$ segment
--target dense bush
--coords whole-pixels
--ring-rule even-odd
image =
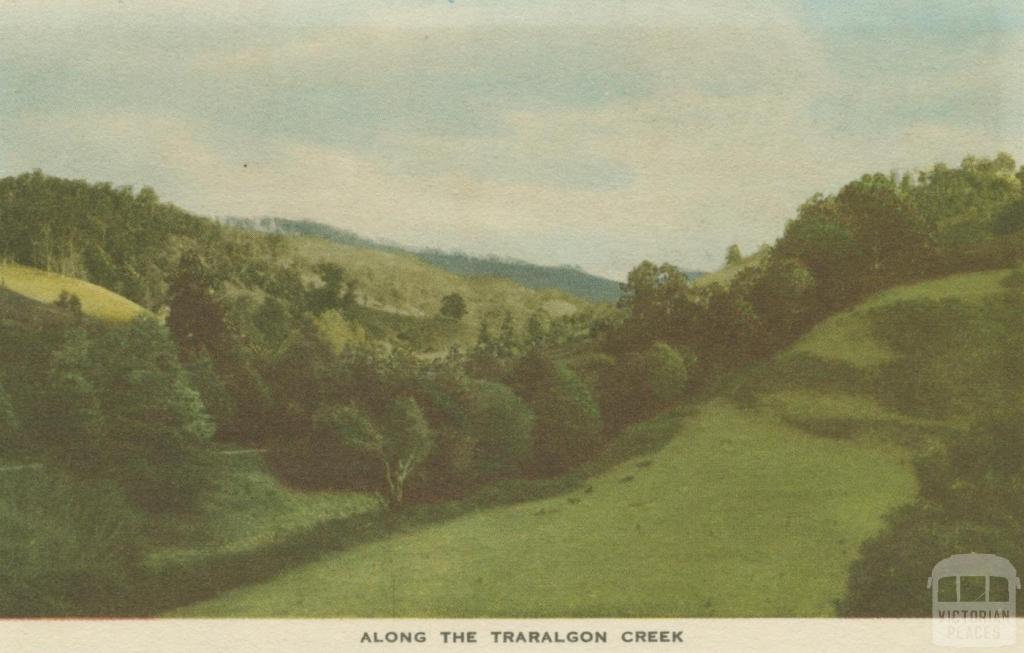
[[[846,596],[839,606],[842,615],[863,617],[924,617],[930,613],[931,601],[924,582],[935,563],[953,554],[980,552],[996,554],[1019,564],[1024,558],[1024,544],[1020,537],[1020,525],[1024,520],[1024,505],[1019,501],[1024,485],[1024,414],[1018,409],[980,420],[966,437],[954,440],[949,446],[922,458],[917,465],[922,495],[915,504],[900,509],[888,517],[885,531],[862,546],[860,558],[851,566]],[[1024,605],[1018,604],[1018,615],[1024,615]]]
[[[523,358],[516,369],[514,382],[518,394],[524,397],[535,414],[534,429],[534,467],[540,474],[551,474],[560,472],[587,459],[595,453],[603,441],[600,411],[588,387],[579,376],[563,363],[551,360],[539,351],[534,351]]]
[[[49,393],[42,403],[48,408],[38,435],[46,444],[47,456],[61,466],[84,476],[116,480],[134,503],[149,510],[181,510],[190,508],[205,485],[210,440],[213,428],[197,392],[190,387],[188,376],[179,363],[176,350],[165,329],[150,318],[141,317],[124,326],[110,327],[93,336],[81,329],[70,330],[61,349],[54,353],[51,365]]]
[[[0,475],[0,617],[124,614],[128,609],[125,601],[136,575],[143,533],[141,516],[128,502],[120,489],[111,481],[84,481],[58,471],[25,470]]]
[[[472,384],[464,431],[473,444],[475,473],[478,481],[484,481],[517,476],[527,471],[533,456],[533,430],[534,416],[528,406],[508,387],[494,382],[476,381]]]
[[[630,272],[620,304],[625,316],[596,325],[607,352],[642,352],[657,340],[693,351],[701,362],[699,384],[724,370],[736,369],[784,348],[824,316],[849,306],[879,289],[928,277],[960,271],[999,268],[1019,263],[1024,257],[1024,229],[1019,229],[1022,199],[1022,178],[1009,155],[1001,154],[993,159],[966,158],[956,170],[940,165],[917,176],[871,174],[845,185],[836,195],[815,195],[802,205],[780,239],[735,273],[727,287],[714,284],[706,288],[694,287],[676,265],[643,262]]]
[[[20,426],[10,399],[5,390],[2,383],[0,383],[0,450],[7,451],[17,450],[20,444],[19,439]]]
[[[683,400],[686,395],[695,358],[687,352],[682,354],[663,342],[656,342],[642,353],[627,352],[621,355],[615,363],[602,370],[602,377],[599,383],[602,413],[606,422],[614,428],[638,421]]]
[[[931,604],[922,584],[932,565],[949,555],[974,551],[997,554],[1019,565],[1024,559],[1024,543],[1019,536],[1024,512],[1024,406],[1024,300],[1018,274],[1010,276],[1004,296],[973,306],[952,302],[923,302],[901,305],[900,314],[879,313],[876,329],[899,355],[883,379],[880,393],[894,395],[899,409],[933,415],[947,415],[972,422],[968,433],[949,436],[916,462],[920,492],[919,501],[890,515],[885,530],[862,547],[860,558],[851,566],[847,595],[840,607],[842,613],[854,616],[926,616]]]

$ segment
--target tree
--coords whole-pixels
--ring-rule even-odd
[[[45,453],[62,467],[85,476],[110,477],[112,465],[107,462],[112,447],[104,442],[105,426],[103,412],[92,375],[97,371],[93,360],[92,341],[84,328],[74,328],[67,332],[61,345],[51,356],[45,389],[47,394],[40,432]]]
[[[993,222],[992,229],[995,234],[1003,236],[1015,233],[1024,230],[1024,199],[1020,199],[1005,206],[1004,209],[997,214]]]
[[[11,450],[16,448],[18,442],[19,424],[11,401],[2,384],[0,384],[0,448]]]
[[[475,381],[472,386],[468,401],[465,430],[475,444],[475,465],[481,478],[487,480],[514,476],[525,471],[533,456],[533,427],[534,417],[528,406],[507,386],[497,383],[485,381]]]
[[[267,295],[261,304],[256,310],[253,316],[253,321],[261,336],[261,340],[265,348],[270,351],[276,350],[286,339],[292,326],[292,316],[286,303],[274,295]]]
[[[865,271],[868,266],[868,256],[855,234],[851,226],[841,219],[835,198],[816,195],[799,208],[798,218],[786,224],[784,236],[779,240],[774,251],[776,257],[797,259],[810,271],[816,282],[816,303],[824,310],[834,310],[848,305],[863,294],[867,285]]]
[[[236,417],[237,407],[233,398],[222,378],[218,374],[212,361],[205,351],[182,365],[188,373],[191,385],[200,394],[204,407],[218,429],[225,429],[234,423]]]
[[[412,398],[402,397],[391,402],[378,428],[365,413],[353,406],[328,407],[318,413],[317,422],[321,427],[332,431],[348,445],[373,455],[382,465],[389,500],[394,507],[403,503],[405,485],[409,477],[426,458],[434,442],[434,437],[418,405]]]
[[[629,273],[619,305],[629,311],[630,317],[622,327],[630,346],[636,349],[644,348],[652,342],[658,340],[679,344],[692,337],[701,309],[693,300],[688,277],[678,267],[665,263],[659,266],[645,260]]]
[[[307,307],[315,316],[331,310],[344,310],[350,308],[355,302],[355,292],[356,284],[354,280],[346,280],[347,273],[343,267],[331,262],[320,262],[314,266],[314,270],[320,277],[321,285],[309,287],[306,292]]]
[[[749,282],[757,275],[757,268],[740,271],[729,290],[714,283],[706,292],[706,310],[702,324],[700,346],[696,348],[700,352],[703,368],[708,369],[733,369],[750,361],[760,352],[763,345],[762,326],[756,311],[748,299]]]
[[[626,352],[601,373],[602,406],[606,421],[611,425],[618,427],[644,419],[656,411],[683,400],[690,381],[690,371],[695,361],[692,355],[684,355],[662,342],[656,342],[643,353]]]
[[[68,312],[75,317],[80,317],[82,314],[82,305],[80,299],[77,294],[71,293],[63,289],[54,304],[59,308]]]
[[[219,284],[196,252],[187,252],[182,255],[170,284],[169,295],[170,312],[167,318],[167,326],[178,345],[182,358],[188,360],[204,350],[214,355],[220,348],[227,330],[223,308],[214,296]]]
[[[899,192],[893,179],[881,174],[867,175],[843,188],[835,197],[840,218],[849,225],[867,256],[867,267],[862,271],[871,290],[899,281],[908,281],[908,276],[920,274],[931,245],[923,222],[912,204]]]
[[[682,400],[685,395],[694,358],[692,355],[684,356],[679,352],[663,342],[655,342],[644,355],[643,360],[647,375],[646,391],[653,408],[658,409],[664,408]]]
[[[738,245],[734,244],[728,247],[726,254],[726,265],[729,266],[735,265],[741,263],[743,258],[741,251]]]
[[[457,293],[451,293],[442,298],[440,312],[441,315],[455,320],[461,320],[465,315],[467,311],[467,307],[465,301],[461,295]]]
[[[208,482],[209,444],[214,428],[198,394],[191,386],[166,330],[150,317],[138,317],[126,325],[110,328],[92,339],[83,330],[72,331],[63,347],[54,354],[51,369],[50,411],[46,427],[51,439],[51,456],[61,464],[90,477],[117,480],[134,503],[149,511],[180,511],[190,509]]]
[[[759,272],[750,290],[750,302],[759,316],[771,347],[777,347],[790,342],[802,333],[814,316],[811,298],[815,285],[815,278],[800,261],[794,259],[772,256]]]
[[[281,408],[291,405],[300,406],[311,414],[315,406],[328,399],[336,377],[335,355],[331,346],[325,339],[311,318],[301,322],[295,330],[290,333],[271,362],[268,378],[272,386],[272,395]]]
[[[534,428],[534,455],[536,468],[544,474],[558,473],[581,462],[594,453],[602,441],[602,422],[599,408],[587,386],[581,378],[563,363],[556,363],[538,350],[534,350],[521,359],[515,374],[516,391],[527,400],[535,415]]]
[[[433,444],[434,436],[418,404],[410,396],[393,400],[383,418],[383,425],[386,430],[384,453],[385,471],[389,477],[388,484],[392,499],[396,503],[402,503],[404,485],[409,476],[427,456]]]

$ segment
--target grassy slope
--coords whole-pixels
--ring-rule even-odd
[[[152,539],[156,546],[147,557],[147,564],[155,568],[251,552],[272,546],[316,527],[322,523],[380,509],[380,500],[371,495],[353,492],[299,492],[281,486],[265,468],[256,451],[219,456],[220,468],[214,488],[204,499],[197,513],[185,516],[171,515],[155,518],[150,526]]]
[[[883,292],[853,310],[825,321],[791,350],[769,363],[740,406],[722,397],[687,417],[669,414],[638,427],[636,432],[658,430],[677,434],[665,448],[646,459],[627,462],[593,479],[592,491],[493,509],[358,547],[286,573],[265,584],[240,589],[179,611],[184,616],[815,616],[833,614],[833,602],[843,594],[848,566],[860,542],[878,530],[884,512],[913,498],[915,485],[907,454],[896,442],[914,443],[915,433],[931,437],[952,425],[903,415],[883,407],[869,391],[843,386],[835,364],[866,370],[886,359],[884,350],[872,340],[867,311],[887,303],[908,299],[958,298],[967,301],[997,293],[1004,271],[956,276]],[[804,368],[808,357],[822,362]]]
[[[371,495],[352,492],[298,492],[281,486],[265,468],[254,451],[241,454],[218,456],[219,470],[213,491],[206,497],[196,514],[187,516],[173,515],[153,517],[147,525],[148,541],[147,568],[155,571],[184,572],[222,561],[257,555],[262,551],[283,545],[325,524],[378,510],[381,502]],[[84,281],[21,266],[5,264],[0,267],[0,329],[24,330],[33,334],[45,325],[72,320],[67,313],[51,304],[63,289],[80,296],[84,313],[102,320],[117,321],[129,319],[145,310],[122,296]],[[16,493],[44,481],[50,472],[41,465],[24,466],[35,461],[8,460],[7,452],[0,452],[0,479],[9,485],[0,486],[0,507],[8,504]],[[30,340],[34,349],[40,349],[40,365],[44,364],[48,355],[36,340]],[[45,532],[56,527],[41,521],[34,526]],[[2,345],[0,341],[0,363],[5,363]]]
[[[15,264],[0,264],[0,286],[19,294],[42,303],[51,304],[58,299],[62,290],[79,296],[84,314],[101,319],[115,321],[123,321],[145,312],[143,308],[131,301],[113,292],[85,281]]]
[[[536,265],[518,260],[495,257],[483,257],[431,249],[423,250],[375,241],[358,235],[350,231],[307,220],[293,220],[267,217],[259,219],[227,218],[226,223],[243,228],[314,237],[356,248],[411,255],[433,266],[464,277],[494,277],[507,279],[528,288],[559,290],[588,301],[613,303],[622,295],[619,282],[587,273],[577,268]]]
[[[446,350],[450,344],[470,345],[475,342],[481,321],[490,314],[492,326],[496,331],[505,312],[510,312],[519,328],[523,327],[533,312],[541,310],[554,318],[572,314],[590,305],[587,301],[553,290],[533,290],[504,279],[462,277],[423,262],[413,255],[360,248],[315,238],[289,237],[295,254],[311,262],[330,261],[341,264],[358,282],[357,295],[361,304],[354,317],[374,338],[410,340],[421,350]],[[468,313],[461,321],[439,318],[438,314],[442,297],[453,292],[461,294],[467,303]]]
[[[727,287],[732,281],[741,271],[759,264],[765,259],[765,252],[759,251],[745,257],[739,262],[731,265],[727,265],[716,271],[701,275],[694,280],[693,285],[699,288],[707,287],[717,283],[723,286]]]
[[[787,423],[799,426],[811,433],[833,437],[872,437],[877,441],[896,442],[919,448],[948,436],[959,437],[970,420],[965,411],[954,411],[944,419],[929,419],[897,412],[880,387],[883,367],[896,359],[896,354],[875,338],[872,312],[906,302],[953,300],[969,304],[996,297],[1003,289],[1002,282],[1008,274],[1004,269],[956,275],[892,289],[877,294],[851,310],[835,315],[818,325],[771,365],[761,371],[761,379],[752,382],[761,405],[770,405]],[[977,355],[966,349],[957,350],[953,359],[942,362],[933,371],[936,377],[956,378],[958,383],[975,384],[983,380],[970,376],[974,373],[967,363]],[[911,339],[929,337],[915,332],[908,335]],[[982,332],[974,336],[985,342]]]
[[[669,414],[637,428],[670,430],[679,434],[663,450],[646,460],[626,462],[592,480],[592,491],[490,510],[353,549],[285,574],[268,583],[235,591],[178,612],[179,616],[648,616],[828,615],[842,593],[846,569],[860,541],[879,527],[881,513],[914,495],[911,475],[891,450],[813,438],[780,423],[768,410],[743,411],[724,401],[715,401],[687,419]]]
[[[891,355],[882,344],[872,338],[868,311],[901,301],[922,300],[939,300],[945,298],[955,298],[962,301],[973,301],[993,296],[1002,290],[1000,282],[1007,274],[1003,269],[965,274],[961,274],[908,286],[897,287],[877,294],[853,309],[836,315],[818,325],[794,347],[794,351],[810,354],[829,360],[839,360],[864,369],[890,360]]]

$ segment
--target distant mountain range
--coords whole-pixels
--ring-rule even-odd
[[[511,258],[494,256],[480,257],[463,253],[433,249],[417,249],[393,243],[368,239],[352,232],[309,220],[294,220],[270,217],[254,219],[229,217],[220,219],[223,223],[233,226],[266,232],[310,236],[357,247],[411,254],[423,261],[464,277],[496,277],[509,279],[526,287],[536,289],[557,289],[588,300],[600,302],[615,302],[622,294],[620,282],[588,273],[576,266],[543,266]],[[687,271],[692,280],[704,273]]]

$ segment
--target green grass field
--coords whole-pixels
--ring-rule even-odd
[[[325,523],[379,510],[382,504],[376,496],[355,492],[300,492],[283,487],[265,468],[258,453],[243,453],[219,457],[220,471],[212,491],[207,494],[195,514],[157,516],[149,525],[151,539],[156,546],[147,557],[147,565],[156,568],[170,564],[187,564],[202,560],[253,552],[285,542]]]
[[[914,482],[898,451],[854,442],[815,438],[782,423],[767,409],[742,410],[723,400],[710,403],[692,417],[665,416],[636,428],[670,430],[678,435],[659,453],[624,463],[591,480],[590,487],[565,496],[488,510],[351,549],[282,575],[268,583],[229,592],[216,599],[175,612],[173,616],[459,616],[825,616],[833,613],[833,601],[843,596],[846,570],[860,541],[880,528],[880,514],[914,496]]]
[[[961,301],[970,302],[994,296],[1002,290],[1001,281],[1008,274],[1004,270],[995,270],[956,275],[912,285],[897,287],[878,293],[856,307],[833,316],[819,324],[793,347],[792,351],[806,353],[830,360],[839,360],[864,368],[880,364],[890,360],[892,354],[884,345],[873,338],[869,314],[872,310],[903,301],[955,298]]]
[[[147,311],[135,303],[111,291],[83,280],[51,273],[37,269],[9,263],[0,263],[0,287],[42,303],[50,304],[57,300],[63,290],[77,295],[81,302],[83,313],[99,319],[113,321],[126,321]]]

